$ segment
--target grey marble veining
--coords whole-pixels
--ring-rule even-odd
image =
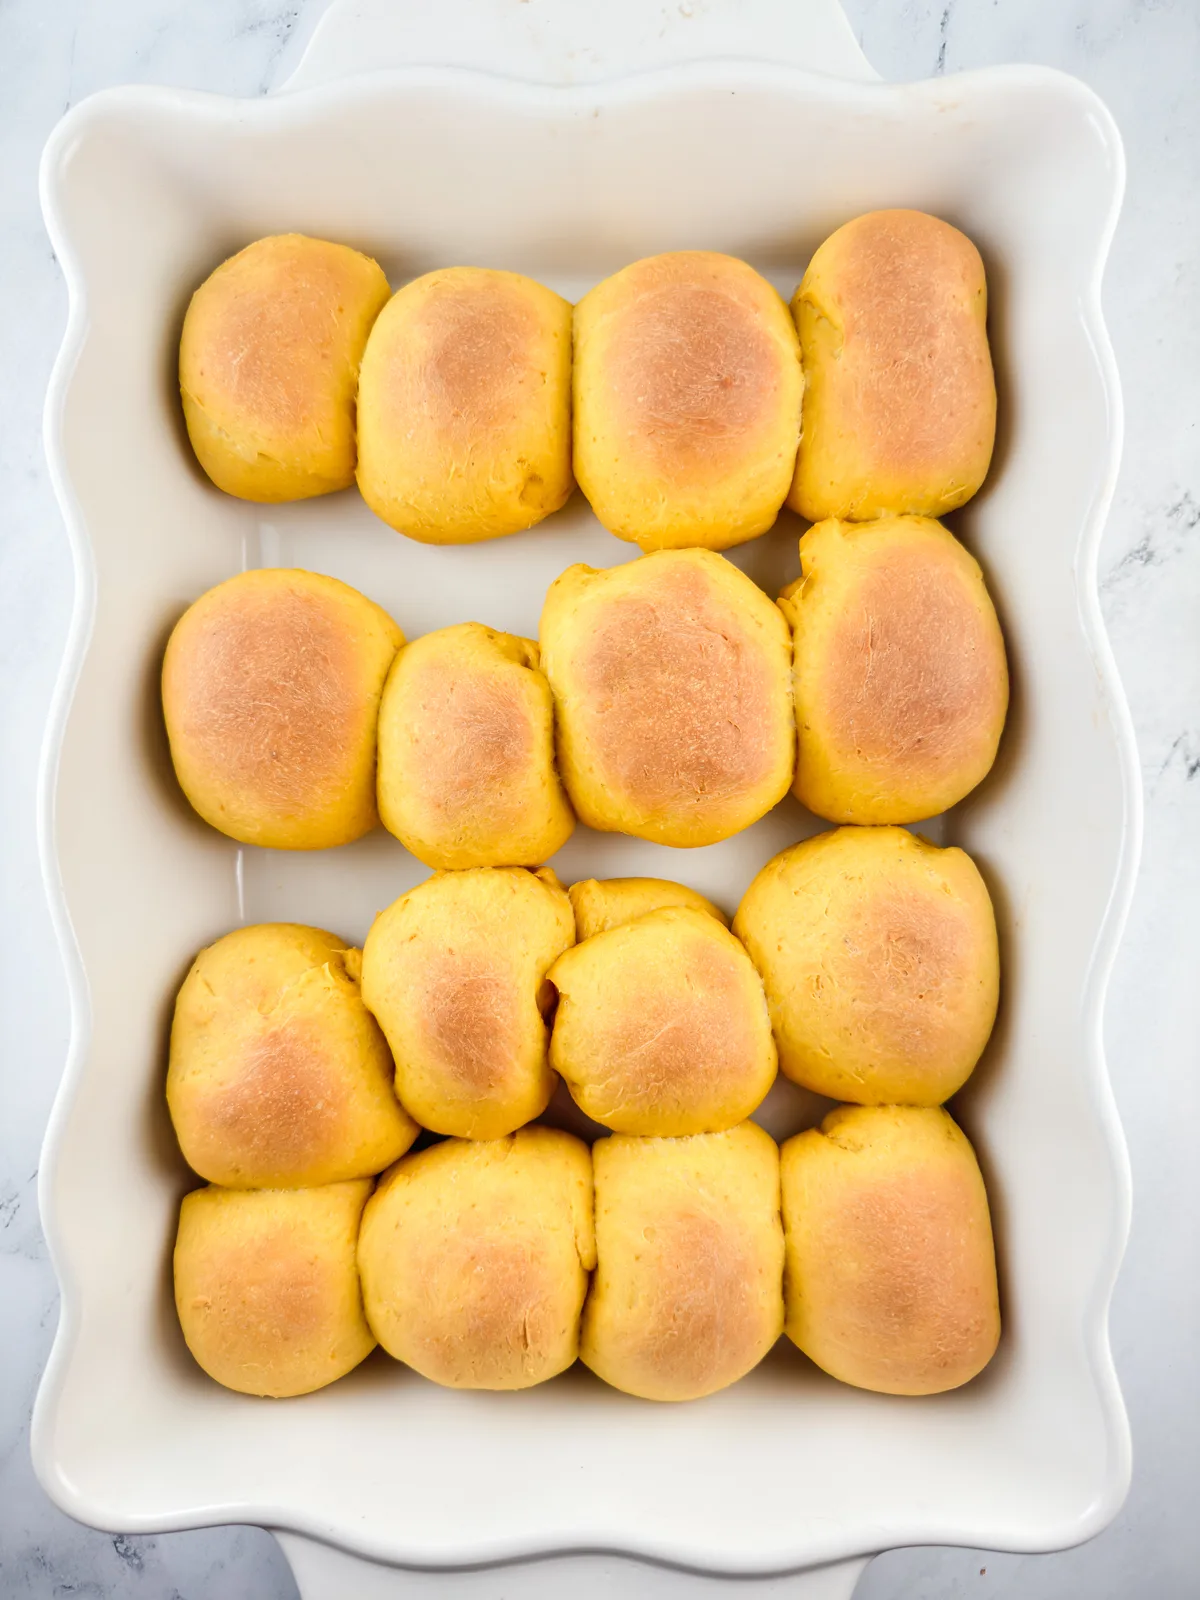
[[[1200,1332],[1200,1167],[1191,1145],[1200,1120],[1200,981],[1200,429],[1200,3],[1186,0],[844,0],[867,55],[887,79],[909,79],[1003,61],[1039,61],[1076,73],[1100,91],[1119,121],[1129,154],[1129,191],[1105,286],[1105,306],[1123,378],[1127,416],[1124,464],[1102,554],[1103,604],[1138,730],[1148,808],[1143,875],[1109,999],[1106,1044],[1134,1164],[1136,1199],[1132,1239],[1113,1310],[1113,1340],[1134,1430],[1135,1479],[1127,1506],[1107,1533],[1079,1551],[1029,1558],[946,1550],[890,1552],[874,1562],[859,1587],[858,1600],[1144,1600],[1191,1600],[1200,1593],[1200,1525],[1191,1504],[1200,1469],[1200,1394],[1194,1358]],[[323,0],[5,0],[0,6],[0,799],[0,883],[5,893],[0,958],[0,1570],[1,1600],[73,1595],[106,1600],[291,1600],[296,1588],[272,1538],[257,1529],[227,1529],[150,1538],[111,1538],[76,1526],[50,1506],[33,1479],[28,1452],[28,1415],[57,1314],[57,1290],[36,1219],[37,1150],[66,1047],[65,993],[39,883],[33,824],[37,750],[68,619],[72,584],[68,549],[40,455],[40,403],[65,316],[65,293],[37,211],[36,166],[43,141],[64,109],[95,89],[128,81],[168,83],[244,95],[260,93],[295,61]]]

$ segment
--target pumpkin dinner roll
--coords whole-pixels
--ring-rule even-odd
[[[643,1135],[683,1135],[720,1131],[735,1126],[757,1108],[776,1078],[777,1057],[761,981],[742,944],[708,911],[676,906],[657,909],[577,944],[558,958],[548,975],[558,994],[550,1051],[551,1066],[563,1077],[574,1100],[588,1116],[616,1132]]]
[[[362,360],[358,406],[358,483],[365,501],[385,522],[413,539],[432,544],[472,543],[529,528],[563,505],[572,491],[570,421],[571,305],[537,282],[511,272],[457,266],[418,277],[396,293],[376,321]]]
[[[620,878],[603,880],[589,879],[577,881],[568,891],[575,915],[577,938],[580,942],[611,929],[633,921],[649,912],[670,907],[683,907],[707,913],[727,928],[729,920],[719,908],[694,889],[671,881],[652,878]]]
[[[542,666],[554,694],[559,768],[578,819],[597,830],[622,832],[673,846],[704,846],[726,838],[755,822],[783,797],[792,781],[795,743],[788,628],[781,611],[733,564],[709,550],[679,550],[651,554],[605,571],[572,566],[551,585],[542,614],[540,634]]]
[[[346,246],[294,233],[260,239],[225,262],[195,291],[184,319],[179,354],[179,379],[184,415],[191,444],[204,471],[219,488],[242,499],[269,503],[302,499],[350,487],[355,475],[355,400],[360,362],[371,326],[390,295],[386,276],[372,259]]]
[[[610,1136],[593,1145],[596,1216],[597,1269],[584,1313],[580,1357],[602,1380],[630,1394],[663,1401],[695,1399],[725,1387],[752,1369],[774,1344],[783,1328],[783,1238],[780,1217],[779,1156],[774,1140],[749,1121],[727,1131],[675,1139]]]
[[[448,1140],[401,1161],[382,1179],[363,1216],[358,1256],[367,1318],[382,1348],[429,1379],[451,1387],[496,1390],[523,1389],[545,1381],[570,1366],[577,1357],[581,1311],[595,1259],[591,1157],[587,1145],[563,1131],[532,1126],[495,1141]]]
[[[796,334],[783,301],[771,285],[743,261],[713,252],[683,251],[640,260],[594,287],[576,307],[574,323],[574,459],[577,478],[598,519],[609,531],[647,551],[693,546],[719,550],[745,542],[772,527],[793,476],[799,429],[802,382]]]
[[[983,263],[971,240],[944,221],[914,210],[888,210],[870,213],[845,224],[818,248],[792,301],[805,377],[803,423],[789,505],[811,522],[833,517],[860,520],[901,512],[937,517],[965,503],[982,485],[991,460],[996,422],[996,391],[986,329],[987,295]]]
[[[383,693],[378,726],[378,804],[383,823],[414,855],[430,867],[450,869],[498,865],[536,866],[554,854],[572,833],[575,821],[554,765],[553,702],[534,642],[473,623],[464,623],[431,633],[403,648],[396,658]]]
[[[832,1098],[871,1104],[939,1105],[960,1088],[974,1068],[992,1031],[998,1001],[999,959],[994,913],[986,886],[970,857],[959,848],[938,848],[902,828],[842,828],[810,838],[775,856],[752,881],[732,924],[763,978],[783,1073],[805,1088]]]
[[[424,1128],[472,1139],[497,1139],[515,1130],[545,1110],[556,1080],[548,1062],[546,1013],[554,1000],[546,975],[556,958],[575,941],[574,919],[568,897],[550,869],[481,868],[436,874],[406,894],[376,918],[363,947],[362,988],[364,1002],[380,1023],[396,1062],[396,1093]]]
[[[781,1152],[783,1214],[786,1240],[785,1296],[788,1337],[819,1366],[840,1381],[888,1394],[925,1395],[955,1389],[973,1378],[988,1364],[999,1342],[1000,1320],[994,1247],[986,1190],[972,1146],[948,1115],[938,1108],[891,1106],[839,1106],[821,1124],[786,1141]]]
[[[281,849],[319,849],[349,843],[375,826],[376,720],[384,682],[403,633],[380,607],[336,579],[300,570],[256,569],[236,576],[208,591],[183,614],[168,640],[162,672],[163,709],[175,772],[188,801],[206,822],[239,842]]]
[[[173,1261],[176,1309],[188,1348],[202,1369],[224,1387],[248,1394],[280,1398],[314,1392],[351,1371],[376,1345],[364,1316],[355,1256],[361,1213],[373,1186],[369,1179],[312,1188],[283,1190],[229,1190],[210,1186],[183,1197]]]
[[[395,1098],[391,1052],[359,994],[360,953],[332,934],[300,925],[268,924],[238,928],[199,953],[178,994],[172,1025],[166,1097],[183,1155],[192,1169],[209,1182],[244,1188],[310,1187],[376,1174],[406,1151],[420,1131]]]
[[[833,821],[872,824],[909,822],[931,817],[957,803],[987,775],[994,761],[1008,706],[1008,677],[1003,636],[978,564],[940,523],[907,515],[860,524],[830,520],[815,525],[799,540],[802,576],[781,595],[780,604],[793,629],[794,694],[799,738],[794,794],[811,812]]]

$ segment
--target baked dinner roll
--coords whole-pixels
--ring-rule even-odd
[[[179,992],[172,1025],[166,1097],[183,1156],[206,1181],[240,1189],[311,1187],[376,1174],[406,1151],[420,1131],[395,1099],[391,1052],[359,993],[360,953],[329,932],[299,925],[267,924],[237,929],[199,953]]]
[[[782,1276],[783,1260],[778,1151],[774,1141],[754,1123],[745,1123],[727,1131],[677,1139],[610,1136],[593,1145],[596,1216],[597,1269],[584,1311],[580,1357],[604,1381],[628,1393],[657,1401],[697,1399],[731,1384],[754,1367],[775,1342],[783,1328]]]
[[[194,293],[184,319],[179,354],[179,379],[186,426],[195,454],[210,479],[223,491],[247,500],[270,503],[302,499],[349,487],[355,477],[355,401],[359,365],[371,325],[390,295],[386,276],[372,259],[343,245],[290,233],[258,240],[221,265]]]
[[[574,919],[567,895],[550,869],[486,868],[437,874],[410,891],[377,917],[364,944],[362,996],[384,1031],[396,1062],[396,1092],[420,1123],[433,1131],[473,1139],[497,1139],[522,1126],[545,1110],[556,1080],[548,1062],[546,1014],[554,997],[545,975],[557,957],[574,941]]]
[[[794,690],[799,737],[794,794],[810,811],[834,821],[872,824],[909,822],[934,816],[958,802],[986,776],[993,763],[1007,712],[1008,679],[1003,636],[978,563],[937,521],[915,517],[888,517],[866,524],[829,520],[813,526],[800,540],[802,575],[779,600],[794,632]]]
[[[373,1186],[369,1179],[305,1189],[253,1190],[200,1189],[183,1197],[174,1256],[175,1302],[184,1337],[193,1357],[207,1374],[227,1388],[251,1395],[285,1397],[316,1391],[349,1372],[367,1356],[376,1344],[364,1317],[355,1256],[361,1213]]]
[[[959,848],[938,848],[903,829],[844,827],[806,840],[775,856],[752,881],[732,924],[763,978],[782,1071],[802,1086],[825,1096],[867,1104],[939,1105],[960,1088],[976,1065],[993,1027],[998,1000],[999,964],[996,927],[989,893],[972,859]]]
[[[534,642],[473,623],[464,623],[431,633],[403,648],[396,657],[383,693],[378,726],[378,804],[383,824],[424,864],[443,869],[501,865],[537,866],[556,852],[569,838],[575,823],[554,764],[552,699]]]
[[[574,323],[574,464],[580,485],[603,527],[647,551],[690,546],[719,550],[745,542],[772,526],[788,492],[796,458],[802,382],[796,334],[783,301],[771,285],[743,261],[713,252],[683,251],[640,260],[594,287],[576,307]]]
[[[375,794],[376,723],[381,691],[403,633],[382,609],[350,587],[331,578],[299,570],[258,569],[238,575],[207,592],[184,613],[168,640],[162,675],[163,709],[175,772],[188,801],[207,823],[242,843],[281,849],[318,849],[349,843],[369,831],[377,821]]]
[[[398,290],[376,321],[362,359],[358,409],[358,484],[367,503],[385,522],[413,539],[434,544],[470,543],[527,529],[563,505],[572,491],[570,423],[571,305],[552,291],[515,273],[462,266],[426,274]]]
[[[775,1078],[777,1058],[761,980],[741,944],[708,911],[669,906],[587,939],[561,955],[548,974],[559,995],[550,1046],[550,1063],[566,1082],[574,1100],[589,1117],[622,1134],[674,1136],[721,1131],[739,1123],[758,1107]]]
[[[451,1387],[498,1390],[525,1389],[568,1368],[577,1357],[581,1311],[595,1257],[591,1157],[585,1143],[561,1131],[533,1126],[495,1141],[448,1140],[401,1161],[383,1178],[364,1215],[359,1245],[359,1265],[368,1322],[384,1349],[431,1380]]]
[[[572,566],[552,584],[542,612],[540,635],[542,664],[554,696],[560,772],[578,818],[594,829],[627,833],[663,844],[698,847],[724,839],[755,822],[785,795],[793,775],[795,732],[791,690],[789,630],[781,612],[741,571],[719,555],[701,549],[652,554],[608,570]]]
[[[633,921],[651,911],[677,906],[707,913],[727,928],[729,920],[720,909],[694,889],[666,880],[651,878],[619,878],[605,880],[587,879],[574,883],[568,891],[575,915],[577,939],[581,942],[594,936]]]
[[[940,1109],[898,1106],[840,1106],[820,1125],[787,1141],[781,1151],[783,1213],[786,1238],[785,1293],[788,1337],[821,1368],[842,1382],[890,1394],[925,1395],[957,1388],[978,1374],[992,1358],[1000,1333],[997,1279],[987,1193],[972,1147],[950,1117]]]
[[[815,253],[792,302],[805,378],[802,430],[789,504],[811,522],[831,517],[864,520],[892,512],[939,516],[963,504],[978,490],[988,472],[995,434],[996,393],[986,329],[987,295],[983,264],[973,243],[951,225],[919,211],[889,210],[867,214],[840,227]]]

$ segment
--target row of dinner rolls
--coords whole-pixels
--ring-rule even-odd
[[[196,455],[212,481],[231,494],[265,503],[298,499],[357,484],[369,506],[390,525],[425,543],[469,543],[528,528],[564,504],[577,479],[602,525],[645,550],[733,547],[769,529],[785,501],[811,521],[903,514],[938,516],[969,500],[986,477],[994,442],[996,395],[986,331],[986,283],[978,250],[958,229],[919,211],[874,212],[845,224],[815,252],[789,310],[770,284],[742,260],[708,251],[681,251],[638,261],[594,287],[576,306],[521,274],[465,267],[432,272],[391,293],[376,262],[343,245],[292,234],[262,239],[225,262],[195,292],[184,320],[178,369],[186,423]]]
[[[820,1367],[843,1382],[896,1395],[931,1395],[966,1383],[991,1360],[1001,1329],[987,1194],[972,1147],[940,1108],[843,1106],[781,1148],[755,1123],[683,1138],[603,1137],[591,1148],[566,1132],[535,1126],[493,1142],[445,1141],[399,1160],[374,1187],[369,1179],[294,1190],[200,1189],[183,1200],[174,1259],[176,1305],[186,1341],[200,1366],[221,1384],[246,1393],[279,1397],[308,1393],[351,1371],[376,1345],[431,1380],[453,1387],[515,1391],[552,1378],[579,1358],[606,1382],[637,1397],[674,1401],[700,1398],[735,1382],[759,1363],[783,1332]]]
[[[198,1176],[226,1187],[306,1187],[375,1175],[408,1150],[421,1128],[468,1139],[500,1138],[544,1113],[560,1076],[580,1110],[603,1127],[625,1135],[678,1136],[727,1130],[755,1112],[781,1070],[800,1086],[831,1098],[866,1103],[942,1104],[966,1082],[990,1037],[998,1000],[999,966],[994,915],[983,879],[965,852],[933,846],[901,829],[843,829],[799,843],[769,862],[749,887],[730,931],[721,912],[693,890],[657,879],[585,880],[566,892],[548,869],[489,868],[436,874],[377,916],[361,953],[323,930],[285,923],[241,927],[199,953],[177,996],[170,1046],[166,1096],[182,1152]]]
[[[167,643],[161,691],[173,762],[184,793],[205,820],[239,841],[289,850],[351,843],[381,820],[415,857],[434,868],[540,864],[566,843],[576,822],[680,847],[712,844],[748,827],[792,791],[812,812],[834,822],[903,823],[939,814],[977,786],[993,764],[1008,707],[1005,643],[978,564],[940,523],[923,518],[888,518],[865,524],[817,523],[800,541],[801,575],[775,604],[727,558],[702,550],[664,551],[604,570],[571,566],[548,589],[537,643],[469,621],[409,642],[381,607],[334,579],[294,569],[256,569],[219,584],[186,610]]]

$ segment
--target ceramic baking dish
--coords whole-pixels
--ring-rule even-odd
[[[62,1319],[36,1409],[32,1443],[41,1482],[67,1512],[109,1530],[151,1531],[230,1521],[260,1522],[385,1562],[440,1569],[559,1551],[622,1551],[705,1572],[755,1574],[843,1561],[822,1592],[849,1592],[861,1555],[900,1543],[963,1543],[1031,1552],[1086,1539],[1114,1515],[1127,1485],[1130,1446],[1107,1340],[1107,1306],[1128,1223],[1128,1171],[1101,1054],[1101,1001],[1134,875],[1141,816],[1134,742],[1096,604],[1095,556],[1118,462],[1121,405],[1098,290],[1123,183],[1121,146],[1105,108],[1077,81],[1039,68],[1005,68],[901,87],[875,83],[834,8],[748,4],[690,23],[684,6],[657,32],[633,0],[614,3],[598,38],[581,0],[553,0],[515,22],[502,0],[462,0],[396,34],[394,7],[335,7],[288,91],[254,102],[139,87],[103,93],[74,108],[49,141],[42,174],[46,219],[70,289],[70,322],[47,402],[47,450],[77,559],[76,617],[47,745],[42,848],[75,1008],[73,1042],[41,1169],[42,1214],[62,1289]],[[388,607],[410,636],[468,617],[534,636],[545,587],[571,561],[607,566],[631,557],[577,501],[536,531],[481,546],[437,550],[400,539],[349,493],[277,509],[244,505],[212,490],[190,460],[172,387],[177,330],[190,289],[227,253],[260,234],[295,229],[348,241],[380,257],[394,284],[436,265],[470,262],[527,271],[570,297],[640,254],[691,246],[745,256],[789,295],[820,238],[857,212],[899,203],[947,216],[979,242],[988,266],[1003,411],[993,475],[953,524],[987,568],[1015,667],[1013,710],[997,769],[979,793],[927,831],[970,849],[990,881],[1002,927],[1005,999],[994,1043],[957,1109],[978,1145],[991,1190],[1003,1267],[1005,1339],[986,1375],[957,1394],[912,1402],[839,1387],[783,1345],[747,1380],[705,1402],[670,1408],[622,1397],[579,1369],[520,1396],[444,1392],[379,1356],[326,1392],[280,1405],[220,1391],[189,1360],[170,1305],[169,1258],[178,1195],[189,1185],[161,1105],[165,1034],[172,994],[195,949],[242,920],[299,919],[361,939],[371,915],[425,873],[383,832],[343,851],[289,855],[237,848],[194,818],[172,783],[157,707],[157,670],[167,630],[196,594],[246,565],[302,565],[346,579]],[[761,863],[818,825],[791,800],[734,841],[687,853],[581,829],[553,863],[563,878],[643,872],[684,879],[731,908]],[[732,556],[771,593],[797,573],[797,522],[785,515],[776,530]],[[780,1087],[763,1117],[777,1135],[814,1120],[820,1104]],[[303,1570],[306,1592],[345,1593],[320,1557]]]

